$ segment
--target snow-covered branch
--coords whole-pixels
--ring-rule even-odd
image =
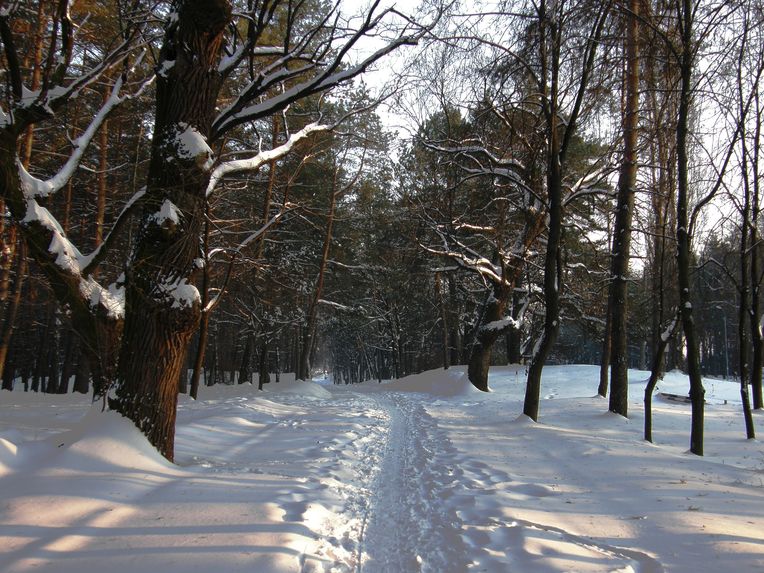
[[[120,77],[116,81],[107,100],[82,134],[72,142],[74,149],[66,162],[53,177],[46,180],[39,179],[31,175],[17,158],[17,164],[23,188],[24,196],[28,199],[36,199],[49,197],[64,188],[68,182],[72,178],[91,142],[111,112],[121,104],[130,99],[140,96],[152,81],[152,78],[143,83],[135,93],[120,95],[124,80]]]
[[[269,162],[281,158],[290,152],[296,144],[313,134],[330,130],[334,126],[315,122],[306,126],[297,132],[292,134],[286,142],[271,150],[261,152],[250,158],[229,161],[219,164],[212,172],[206,192],[208,197],[212,194],[219,183],[226,176],[235,173],[256,171]]]

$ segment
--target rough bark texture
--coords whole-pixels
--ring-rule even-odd
[[[198,296],[180,296],[179,287],[189,294],[188,283],[195,268],[194,260],[198,257],[207,185],[209,180],[209,157],[202,153],[190,155],[181,151],[178,137],[188,128],[205,137],[209,134],[222,78],[218,70],[223,32],[231,17],[231,4],[224,0],[188,0],[179,6],[177,20],[167,26],[159,63],[175,61],[169,71],[157,78],[156,117],[144,212],[140,229],[135,241],[133,256],[126,273],[126,317],[120,356],[117,391],[111,406],[133,421],[155,447],[169,460],[173,459],[178,377],[188,343],[199,322],[201,310]],[[175,220],[156,216],[166,201],[170,201],[179,214]]]
[[[628,413],[628,350],[627,327],[628,268],[630,257],[631,230],[637,174],[637,154],[639,103],[639,61],[638,34],[639,0],[625,0],[624,12],[626,16],[626,53],[625,110],[623,122],[624,141],[623,154],[618,184],[618,196],[612,249],[611,280],[609,297],[610,339],[610,361],[611,365],[609,410],[626,417]]]
[[[494,288],[484,306],[481,323],[475,336],[475,341],[471,351],[468,367],[468,377],[471,383],[478,389],[485,392],[489,391],[488,378],[493,344],[505,330],[492,327],[491,323],[502,320],[504,316],[511,295],[512,287],[497,284]]]

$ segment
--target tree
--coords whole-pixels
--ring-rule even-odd
[[[637,156],[639,105],[639,0],[623,1],[622,8],[626,23],[625,53],[626,57],[626,75],[624,83],[623,154],[618,184],[618,196],[612,246],[612,261],[608,310],[610,329],[611,390],[609,410],[627,417],[628,404],[627,283],[635,192],[637,173]]]
[[[607,22],[611,3],[591,8],[585,4],[549,3],[541,1],[534,16],[537,30],[538,71],[534,78],[541,97],[540,103],[548,136],[545,158],[547,162],[546,182],[548,219],[543,288],[545,308],[544,330],[535,347],[529,368],[523,409],[523,413],[535,421],[538,417],[542,369],[559,333],[560,309],[560,293],[563,287],[561,251],[566,159],[578,125],[585,111],[601,38]],[[567,90],[561,89],[564,81],[572,81],[571,97],[567,108],[563,107]],[[584,29],[582,43],[573,28],[576,23]],[[581,8],[573,19],[573,8]],[[573,71],[573,75],[568,77],[563,74]]]
[[[2,13],[0,25],[10,87],[0,137],[0,176],[3,182],[3,199],[25,238],[32,257],[42,265],[59,302],[66,306],[98,369],[97,395],[105,395],[115,380],[110,406],[132,420],[165,457],[172,460],[178,377],[188,343],[200,320],[200,295],[194,283],[199,270],[199,245],[206,200],[223,178],[238,172],[252,171],[284,155],[313,132],[330,129],[341,117],[326,123],[304,123],[276,148],[259,152],[248,147],[236,149],[237,159],[216,163],[214,148],[223,153],[232,133],[255,135],[249,127],[300,100],[323,93],[354,78],[398,46],[415,43],[426,30],[409,19],[383,46],[355,63],[348,60],[353,47],[397,13],[374,2],[356,27],[344,22],[338,9],[276,0],[236,7],[229,1],[178,0],[170,14],[161,14],[165,24],[156,67],[156,93],[150,160],[145,188],[135,195],[98,250],[85,258],[40,201],[60,191],[72,176],[84,152],[111,110],[131,97],[137,97],[153,78],[142,79],[143,59],[135,55],[150,39],[151,16],[124,17],[125,27],[115,47],[101,55],[93,67],[78,76],[69,76],[77,42],[67,0],[60,2],[53,21],[52,44],[60,54],[50,51],[41,90],[27,94],[10,21],[21,16],[18,3]],[[51,119],[115,66],[122,66],[123,73],[115,79],[109,97],[74,146],[71,156],[53,178],[37,179],[17,162],[17,141],[28,127]],[[141,213],[123,278],[107,289],[96,280],[93,273],[116,243],[114,238],[132,213]],[[135,72],[138,84],[132,92],[122,93]],[[282,35],[274,33],[283,24]]]

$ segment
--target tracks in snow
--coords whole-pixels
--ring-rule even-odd
[[[464,547],[459,531],[461,524],[456,514],[445,501],[452,495],[457,484],[453,469],[440,459],[443,451],[451,445],[421,404],[398,394],[380,394],[377,398],[378,403],[390,412],[390,428],[383,462],[376,478],[376,492],[371,502],[368,521],[361,549],[367,556],[360,569],[365,573],[430,572],[464,571],[467,566]]]
[[[578,536],[561,529],[518,519],[506,519],[513,495],[543,497],[552,494],[541,486],[515,483],[514,478],[456,451],[445,432],[425,409],[425,401],[417,394],[386,392],[357,394],[358,405],[372,406],[380,422],[380,412],[387,422],[384,430],[381,424],[362,435],[373,440],[352,443],[353,471],[360,487],[356,493],[371,496],[364,499],[349,499],[345,510],[356,515],[353,533],[355,555],[350,567],[330,568],[325,571],[353,571],[357,573],[452,573],[468,571],[504,572],[555,572],[578,567],[583,571],[613,571],[635,573],[661,573],[664,569],[655,559],[639,551],[601,544],[590,538]]]

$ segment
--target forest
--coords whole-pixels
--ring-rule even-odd
[[[753,410],[762,409],[763,344],[761,210],[764,44],[764,4],[758,0],[527,0],[336,3],[324,0],[5,0],[0,2],[0,376],[3,392],[82,393],[129,418],[166,459],[173,460],[178,394],[202,395],[211,385],[275,384],[285,372],[303,380],[330,375],[336,384],[395,379],[428,370],[466,364],[470,383],[486,392],[492,365],[525,364],[523,413],[537,421],[545,365],[594,364],[600,367],[599,395],[608,397],[608,410],[628,417],[627,368],[652,371],[645,390],[645,438],[650,439],[650,405],[656,383],[669,371],[688,374],[692,420],[690,450],[704,455],[704,375],[738,381],[748,438],[754,437]]]

